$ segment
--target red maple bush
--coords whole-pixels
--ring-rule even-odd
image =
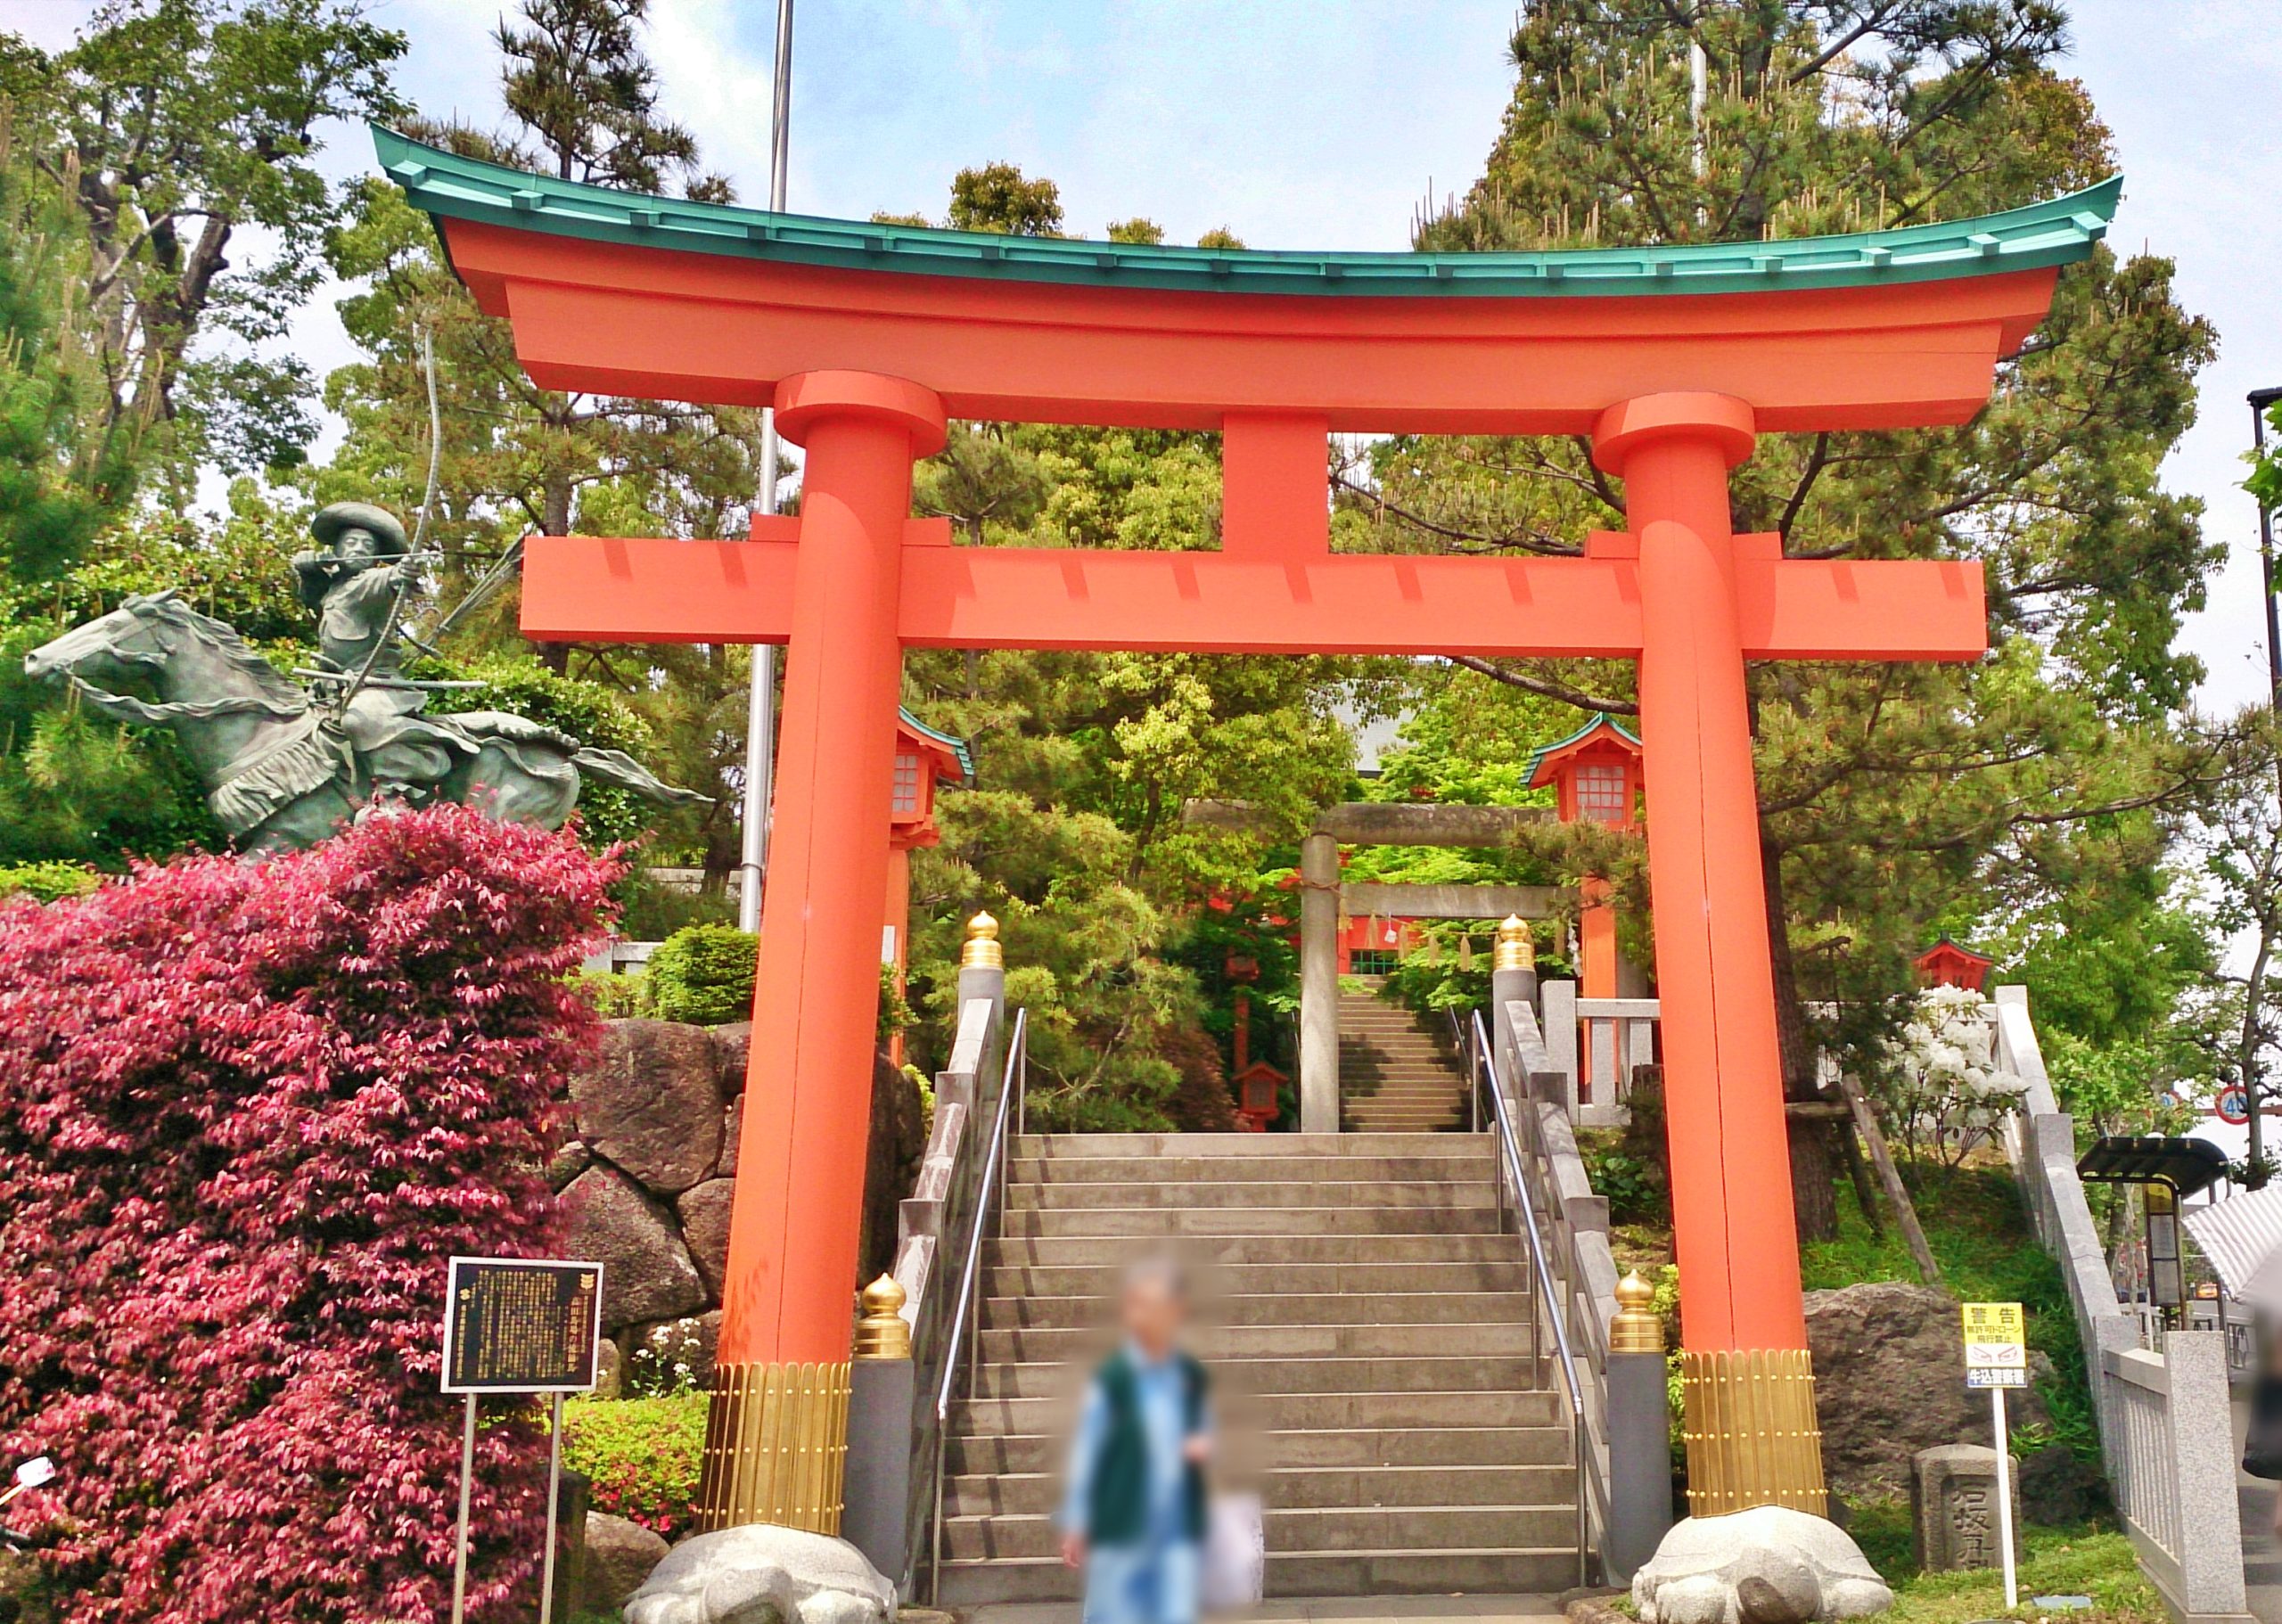
[[[307,852],[253,865],[223,857],[182,860],[73,900],[0,905],[0,1448],[55,1456],[57,1482],[12,1507],[11,1521],[49,1521],[51,1580],[72,1624],[249,1620],[423,1624],[448,1613],[462,1400],[438,1392],[446,1259],[456,1253],[546,1256],[558,1241],[554,1204],[540,1173],[562,1078],[595,1038],[595,1019],[564,980],[597,933],[617,866],[562,836],[449,808],[371,821]],[[532,1600],[544,1508],[544,1438],[528,1413],[480,1431],[470,1594],[473,1616],[501,1618]]]

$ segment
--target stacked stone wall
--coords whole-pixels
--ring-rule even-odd
[[[710,1379],[718,1334],[751,1038],[750,1022],[709,1027],[647,1019],[611,1020],[596,1061],[568,1081],[571,1126],[548,1171],[569,1219],[568,1256],[603,1262],[604,1391],[616,1390],[644,1349],[690,1367],[702,1384]],[[909,1190],[924,1142],[918,1089],[882,1057],[875,1068],[873,1137],[866,1206],[865,1268],[875,1270],[892,1244],[895,1201]]]

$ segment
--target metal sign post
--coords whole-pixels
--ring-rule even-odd
[[[1987,1390],[1991,1395],[1996,1460],[1997,1512],[2006,1608],[2009,1610],[2018,1605],[2016,1562],[2014,1538],[2006,1390],[2028,1386],[2024,1312],[2019,1303],[1966,1303],[1961,1310],[1968,1388]]]
[[[452,1624],[464,1624],[466,1575],[469,1542],[473,1456],[477,1418],[477,1397],[472,1390],[465,1396],[465,1414],[461,1461],[459,1501],[456,1537]]]
[[[550,1436],[550,1456],[539,1616],[540,1624],[548,1624],[553,1613],[554,1581],[557,1551],[557,1528],[560,1497],[562,1440],[563,1420],[563,1395],[558,1390],[551,1396]]]
[[[550,1395],[550,1452],[539,1618],[546,1624],[552,1612],[556,1547],[564,1393],[591,1390],[596,1380],[603,1265],[595,1262],[454,1257],[450,1261],[444,1330],[443,1391],[466,1394],[452,1615],[453,1624],[464,1624],[478,1394]]]

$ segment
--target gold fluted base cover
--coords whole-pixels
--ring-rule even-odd
[[[851,1371],[848,1363],[790,1365],[747,1363],[718,1366],[710,1406],[695,1515],[702,1532],[751,1523],[766,1523],[837,1536],[841,1526]]]
[[[1682,1352],[1683,1431],[1688,1464],[1690,1513],[1696,1516],[1720,1515],[1765,1505],[1777,1505],[1822,1516],[1828,1513],[1810,1352],[1803,1350]]]

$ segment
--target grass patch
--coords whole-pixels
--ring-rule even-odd
[[[2084,1356],[2061,1271],[2030,1228],[2009,1171],[1974,1168],[1956,1170],[1912,1166],[1903,1169],[1921,1223],[1948,1287],[1961,1301],[2020,1301],[2027,1311],[2029,1346],[2050,1358],[2054,1374],[2036,1386],[2054,1420],[2048,1438],[2033,1428],[2016,1430],[2015,1447],[2025,1449],[2061,1441],[2095,1468],[2101,1464]],[[1877,1281],[1919,1283],[1919,1275],[1897,1226],[1888,1220],[1883,1235],[1873,1235],[1849,1192],[1841,1191],[1838,1238],[1802,1246],[1802,1283],[1809,1291]]]
[[[1895,1591],[1896,1605],[1884,1618],[1893,1624],[1965,1624],[1988,1618],[2052,1619],[2056,1624],[2100,1624],[2105,1620],[2159,1624],[2167,1618],[2157,1594],[2140,1573],[2127,1538],[2106,1523],[2021,1530],[2020,1605],[2011,1615],[2004,1612],[2002,1575],[1994,1570],[1933,1574],[1915,1572],[1909,1507],[1905,1501],[1881,1501],[1855,1505],[1850,1533]],[[2032,1600],[2038,1594],[2084,1595],[2093,1599],[2092,1612],[2046,1614]]]

